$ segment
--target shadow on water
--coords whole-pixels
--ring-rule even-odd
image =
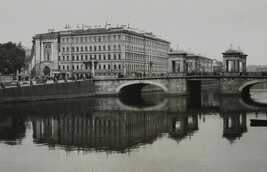
[[[251,105],[253,105],[257,107],[266,107],[267,109],[267,91],[266,93],[267,89],[266,91],[261,91],[253,90],[251,91],[250,92],[250,96],[248,97],[242,97],[243,101],[248,104]]]
[[[31,125],[33,134],[33,142],[37,144],[43,144],[47,145],[52,149],[58,146],[66,151],[82,150],[90,152],[92,151],[127,152],[140,147],[140,145],[151,144],[156,140],[166,134],[178,143],[188,137],[192,137],[199,129],[199,120],[205,121],[205,116],[212,114],[219,114],[223,123],[222,136],[232,143],[238,138],[242,137],[243,133],[247,133],[247,113],[250,112],[256,113],[266,111],[267,108],[258,107],[245,103],[240,96],[219,96],[217,90],[208,89],[202,89],[201,97],[197,103],[197,106],[191,104],[190,98],[186,96],[174,97],[165,97],[160,93],[144,93],[140,99],[122,98],[113,97],[105,98],[87,98],[60,100],[44,101],[23,103],[7,104],[2,104],[0,108],[0,141],[7,144],[18,143],[17,141],[22,141],[25,136],[26,129],[26,125]]]

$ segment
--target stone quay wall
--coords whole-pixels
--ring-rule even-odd
[[[42,100],[57,99],[71,98],[78,97],[83,97],[94,96],[94,84],[92,80],[87,80],[85,81],[69,82],[65,83],[61,83],[47,84],[18,87],[0,89],[0,103],[7,102],[11,102],[32,101]]]

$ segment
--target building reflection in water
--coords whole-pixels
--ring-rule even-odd
[[[230,143],[234,143],[236,139],[241,137],[243,133],[245,133],[247,130],[247,126],[246,113],[242,112],[244,113],[223,113],[221,114],[223,119],[223,137],[227,138],[228,139]]]
[[[61,145],[68,151],[79,149],[90,151],[91,149],[116,151],[121,152],[125,152],[138,146],[141,144],[146,144],[153,143],[154,140],[163,133],[169,133],[171,137],[177,140],[181,139],[189,133],[198,129],[197,122],[197,115],[189,115],[185,114],[169,115],[163,112],[138,112],[116,111],[97,111],[92,114],[67,114],[47,117],[37,116],[32,119],[33,127],[33,135],[35,143],[46,143],[50,146]]]
[[[97,150],[102,151],[106,151],[127,152],[133,149],[137,149],[141,144],[150,144],[167,132],[170,138],[176,140],[177,143],[184,139],[193,135],[198,129],[199,118],[203,118],[213,112],[219,112],[223,122],[222,133],[223,137],[234,143],[236,139],[241,137],[247,130],[246,112],[258,112],[254,109],[249,109],[240,101],[240,97],[218,97],[216,92],[209,91],[202,94],[201,103],[201,107],[188,106],[188,97],[185,96],[164,98],[163,102],[152,101],[157,103],[154,105],[150,99],[150,106],[137,108],[136,106],[126,105],[117,98],[113,97],[107,98],[88,98],[68,100],[48,101],[18,104],[3,108],[5,106],[0,106],[0,141],[9,141],[10,144],[15,143],[19,143],[25,136],[25,124],[29,121],[32,123],[33,139],[36,144],[46,144],[52,149],[55,147],[61,147],[67,151],[78,150],[93,151]]]
[[[16,116],[18,117],[13,116],[1,115],[0,118],[0,143],[1,141],[7,144],[13,145],[16,144],[21,144],[22,139],[25,137],[25,132],[26,130],[25,121],[23,117]]]

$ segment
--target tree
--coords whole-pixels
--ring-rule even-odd
[[[27,64],[27,60],[25,56],[25,52],[21,44],[22,43],[17,44],[10,42],[6,42],[8,43],[0,44],[0,72],[3,73],[13,73],[14,77],[16,75],[17,71],[21,72],[21,68],[25,67]]]

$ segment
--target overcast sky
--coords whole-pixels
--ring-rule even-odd
[[[68,24],[74,29],[79,25],[83,24],[92,26],[99,25],[104,26],[107,20],[113,26],[130,24],[130,27],[151,32],[165,40],[171,42],[171,47],[175,48],[178,44],[181,49],[188,50],[190,47],[193,52],[202,54],[215,59],[222,60],[222,52],[229,48],[231,43],[236,49],[239,45],[244,53],[248,54],[248,64],[267,65],[266,49],[267,41],[267,0],[0,0],[0,43],[4,43],[9,41],[16,42],[21,41],[24,46],[28,47],[32,46],[32,38],[35,34],[47,32],[47,29],[54,27],[55,31],[64,30],[65,25]]]

